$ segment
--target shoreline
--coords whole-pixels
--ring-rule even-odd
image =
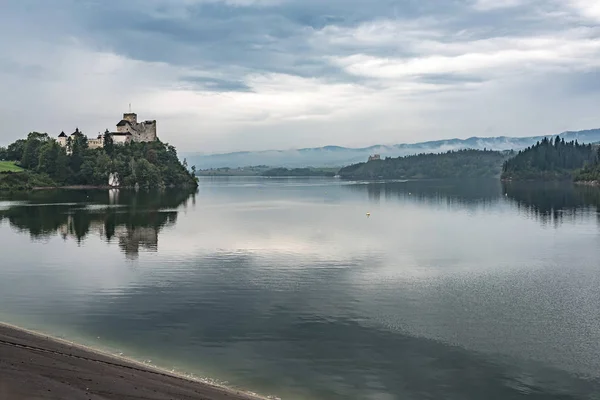
[[[575,186],[576,185],[594,187],[599,187],[600,185],[600,181],[574,181]]]
[[[32,190],[63,190],[61,189],[70,190],[79,190],[90,189],[88,190],[97,189],[103,190],[112,189],[128,189],[125,187],[106,186],[100,185],[71,185],[69,186],[46,186],[32,187],[31,191]]]
[[[130,398],[164,399],[249,400],[265,400],[269,398],[233,389],[203,380],[194,378],[69,341],[6,323],[0,321],[0,398],[8,398],[12,400],[39,399],[95,399],[100,400]]]
[[[67,185],[65,186],[36,186],[31,188],[32,191],[51,190],[115,190],[138,190],[134,187],[130,186],[121,186],[99,185]],[[184,189],[197,189],[197,187],[189,186],[167,186],[165,187],[151,188],[154,190],[162,190],[175,188]],[[139,189],[142,190],[148,190],[146,189]]]

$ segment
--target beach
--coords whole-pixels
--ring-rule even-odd
[[[138,399],[160,400],[165,399],[242,400],[256,400],[261,398],[233,390],[188,379],[132,361],[102,353],[88,348],[5,324],[0,324],[0,400],[56,400],[69,399],[73,400]]]

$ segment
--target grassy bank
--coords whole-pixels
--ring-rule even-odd
[[[11,161],[0,161],[0,173],[5,172],[22,172],[23,170],[22,168],[15,164],[15,162]]]

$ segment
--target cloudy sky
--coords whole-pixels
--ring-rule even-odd
[[[54,134],[79,127],[90,136],[114,127],[130,103],[141,119],[157,119],[160,139],[177,146],[180,151],[213,152],[336,145],[355,146],[409,142],[454,137],[510,135],[523,136],[600,127],[600,0],[42,0],[2,0],[0,7],[0,145],[4,145],[34,129]]]

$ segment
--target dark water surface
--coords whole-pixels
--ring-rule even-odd
[[[198,192],[145,193],[96,191],[37,192],[26,195],[0,195],[0,319],[9,322],[199,376],[214,378],[233,386],[288,399],[600,399],[600,190],[553,184],[502,184],[498,181],[365,183],[323,179],[210,178],[202,180]]]

